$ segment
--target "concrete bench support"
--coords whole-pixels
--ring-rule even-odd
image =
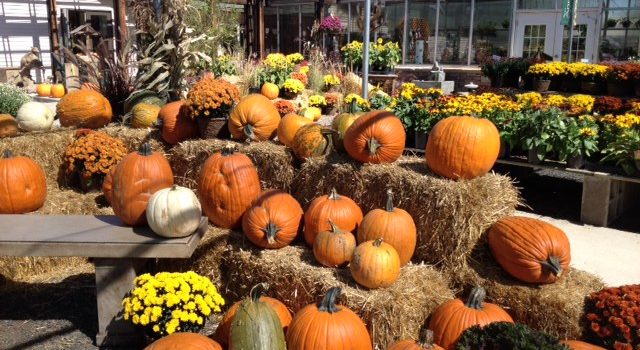
[[[583,182],[583,187],[581,207],[581,221],[587,224],[606,227],[623,214],[633,202],[633,198],[637,198],[639,191],[639,185],[636,183],[627,182],[604,176],[594,175],[596,176],[585,176]]]

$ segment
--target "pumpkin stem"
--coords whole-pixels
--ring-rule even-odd
[[[393,197],[393,193],[391,189],[388,189],[386,193],[387,195],[386,208],[385,208],[387,212],[393,212],[394,210]]]
[[[319,311],[323,312],[334,313],[339,311],[335,303],[337,298],[341,293],[341,287],[332,287],[323,298],[321,302],[317,306]]]
[[[376,155],[377,153],[378,148],[381,146],[380,144],[376,139],[372,138],[368,140],[367,141],[367,147],[371,156]]]
[[[269,285],[266,283],[259,283],[252,287],[250,291],[250,297],[253,302],[257,302],[264,293],[265,292],[269,289]]]
[[[342,197],[338,194],[336,189],[334,188],[333,187],[328,197],[328,199],[333,200],[340,200],[341,198]]]
[[[250,140],[255,140],[254,126],[248,124],[246,125],[243,128],[245,136]]]
[[[12,158],[13,156],[13,152],[9,149],[5,149],[3,152],[3,158],[8,159],[8,158]]]
[[[471,308],[479,310],[483,310],[483,305],[484,299],[486,296],[486,290],[483,288],[478,286],[473,288],[465,304],[465,306]]]
[[[337,233],[341,231],[339,227],[330,219],[328,219],[328,222],[331,227],[331,232],[333,233]]]
[[[550,256],[547,260],[548,261],[542,261],[539,263],[543,266],[542,267],[547,269],[551,271],[554,275],[558,277],[562,275],[563,269],[560,262],[558,258],[554,256]]]
[[[380,238],[376,239],[373,243],[374,246],[376,247],[380,247],[381,243],[382,245],[383,239],[384,238]]]
[[[175,184],[173,184],[170,190],[173,191],[177,190],[177,185]]]
[[[435,346],[433,346],[434,335],[433,331],[427,328],[422,328],[420,331],[419,338],[418,342],[421,348],[426,349],[431,349]]]
[[[222,148],[221,153],[224,156],[229,156],[234,154],[236,150],[235,146],[233,143],[229,142]]]
[[[354,98],[350,104],[349,107],[349,113],[354,113],[356,110],[357,104],[357,100]]]
[[[152,150],[150,145],[147,141],[140,146],[138,151],[139,153],[140,154],[144,156],[149,156],[152,154]]]
[[[267,240],[268,244],[274,244],[275,242],[275,238],[276,234],[282,230],[279,228],[270,220],[267,226],[261,230],[265,233]]]

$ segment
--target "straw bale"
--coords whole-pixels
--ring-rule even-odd
[[[521,282],[508,275],[495,261],[492,257],[487,244],[483,242],[475,249],[468,267],[451,273],[450,277],[457,287],[468,289],[475,285],[483,286],[487,291],[487,299],[504,307],[517,322],[524,323],[535,329],[543,331],[563,339],[581,339],[583,329],[580,323],[583,315],[585,298],[592,292],[602,289],[605,285],[600,278],[590,273],[572,268],[554,284],[534,285]]]
[[[295,178],[292,187],[292,194],[306,207],[317,196],[328,193],[334,186],[339,193],[351,198],[359,204],[365,213],[372,209],[385,206],[386,189],[392,189],[394,193],[395,205],[411,214],[416,224],[418,232],[418,242],[414,256],[414,262],[423,262],[454,268],[466,265],[466,259],[484,232],[499,219],[513,213],[519,202],[519,193],[508,177],[491,173],[471,180],[461,181],[454,181],[438,177],[428,172],[423,158],[407,156],[403,157],[393,164],[361,165],[343,157],[334,155],[328,159],[322,158],[311,159],[304,163]]]
[[[171,149],[169,157],[177,184],[183,186],[196,189],[198,176],[202,165],[208,157],[219,151],[230,142],[237,146],[238,151],[247,155],[256,165],[263,188],[271,188],[288,190],[294,176],[293,155],[283,146],[270,142],[239,143],[227,140],[211,139],[204,140],[193,140],[182,142]]]
[[[270,284],[269,295],[282,301],[294,312],[309,304],[318,302],[327,290],[336,286],[341,287],[343,292],[340,302],[359,314],[368,326],[374,342],[380,348],[384,349],[391,343],[402,338],[416,337],[428,316],[440,303],[453,298],[453,293],[450,289],[448,280],[431,266],[410,264],[402,268],[401,277],[390,287],[385,289],[369,290],[359,287],[351,278],[348,268],[335,269],[322,267],[317,264],[310,249],[302,246],[289,246],[276,250],[260,250],[254,247],[239,233],[231,232],[230,248],[226,253],[223,263],[224,280],[226,284],[223,290],[224,295],[234,300],[244,297],[252,286],[258,283],[266,282]]]

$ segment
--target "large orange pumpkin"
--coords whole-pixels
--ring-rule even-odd
[[[471,179],[486,174],[493,166],[498,157],[500,145],[500,138],[498,130],[492,122],[486,119],[462,116],[463,117],[449,117],[438,122],[430,132],[426,148],[426,161],[429,168],[436,174],[452,179]]]
[[[103,95],[96,91],[90,90],[77,90],[65,95],[59,102],[57,106],[57,114],[60,120],[61,126],[70,126],[94,129],[102,127],[106,125],[111,121],[112,115],[112,109],[110,103]]]
[[[162,126],[162,137],[164,141],[172,145],[176,144],[189,139],[196,138],[199,134],[199,130],[195,121],[189,117],[187,109],[184,105],[185,101],[181,100],[165,104],[160,110],[158,116],[158,120],[161,120]]]
[[[51,97],[56,98],[60,98],[64,96],[65,94],[65,89],[64,85],[60,84],[55,84],[51,86]]]
[[[387,200],[385,209],[375,209],[366,214],[358,230],[358,243],[381,238],[387,243],[394,247],[400,257],[401,266],[405,265],[410,261],[415,249],[417,238],[417,233],[415,224],[411,215],[404,210],[394,207],[392,191],[388,189],[387,194]]]
[[[571,350],[605,350],[605,348],[595,345],[587,343],[582,341],[576,340],[562,340],[561,343],[568,346]]]
[[[443,348],[433,343],[433,332],[426,328],[422,328],[420,332],[420,336],[418,341],[408,339],[406,340],[401,340],[391,345],[387,350],[444,350]]]
[[[537,219],[517,216],[512,216],[501,219],[490,228],[488,235],[488,242],[494,257],[504,270],[514,277],[524,282],[533,283],[554,283],[561,275],[563,271],[567,271],[571,260],[569,240],[563,231],[553,225]]]
[[[322,265],[330,267],[336,267],[345,265],[351,261],[356,245],[356,240],[352,233],[341,229],[330,220],[328,221],[331,226],[331,231],[323,231],[318,234],[313,245],[313,252],[316,259]]]
[[[244,154],[235,152],[234,146],[230,144],[224,147],[222,151],[214,154],[206,160],[202,167],[198,182],[198,192],[204,212],[213,224],[222,228],[237,228],[241,227],[242,216],[252,203],[261,194],[261,185],[256,168],[251,160]]]
[[[372,289],[391,286],[400,276],[400,258],[394,247],[380,239],[379,239],[364,242],[357,246],[354,251],[352,259],[349,266],[353,279],[359,284],[368,288]]]
[[[313,122],[308,119],[294,113],[289,113],[282,118],[278,126],[277,132],[278,140],[279,142],[288,147],[291,147],[296,133],[301,127]]]
[[[242,302],[242,300],[232,305],[225,314],[219,324],[213,337],[215,339],[222,344],[225,345],[229,344],[229,341],[231,325],[238,310]],[[283,303],[277,299],[266,296],[258,295],[259,301],[263,302],[270,306],[276,313],[283,327],[284,333],[286,334],[293,318],[291,313]],[[250,293],[262,293],[265,289],[253,287]]]
[[[331,229],[330,220],[342,229],[350,232],[354,232],[362,222],[363,214],[359,206],[350,198],[345,196],[339,195],[334,187],[328,195],[324,195],[316,198],[312,201],[304,215],[304,234],[305,240],[309,246],[313,246],[315,239],[319,232],[326,231]]]
[[[360,162],[365,163],[392,163],[401,156],[405,146],[405,140],[406,136],[404,128],[401,121],[393,113],[385,111],[372,111],[356,119],[350,127],[346,130],[343,142],[345,149],[350,156]]]
[[[18,124],[15,118],[8,114],[0,114],[0,138],[8,137],[17,135],[19,130],[18,128]]]
[[[139,150],[128,154],[118,164],[112,176],[112,196],[111,204],[115,213],[126,225],[135,226],[140,226],[147,224],[146,210],[149,199],[157,190],[171,187],[173,183],[173,174],[168,161],[161,153],[153,152],[149,144],[145,143],[140,146]]]
[[[493,322],[509,322],[513,323],[511,316],[499,306],[494,304],[483,302],[486,295],[485,289],[476,286],[471,292],[466,302],[460,299],[451,300],[442,304],[432,313],[428,328],[434,332],[434,338],[435,342],[446,349],[453,349],[456,342],[462,333],[468,328],[475,325],[483,326]]]
[[[34,211],[42,207],[46,199],[47,193],[47,189],[45,175],[41,166],[30,158],[19,156],[15,158],[10,150],[5,150],[0,160],[0,214],[20,214]]]
[[[197,333],[173,333],[157,340],[143,349],[146,350],[222,350],[222,347],[215,341],[207,337]]]
[[[265,141],[274,138],[281,118],[279,112],[270,100],[261,94],[252,94],[243,98],[231,112],[228,123],[229,130],[233,138],[238,140]]]
[[[330,151],[331,144],[330,135],[330,130],[324,128],[320,125],[315,123],[302,126],[296,133],[291,146],[297,158],[304,160],[312,157],[316,157],[324,155]]]
[[[269,190],[262,193],[248,210],[244,214],[242,222],[242,226],[244,234],[251,242],[260,247],[273,249],[283,247],[291,243],[296,237],[301,226],[302,221],[303,211],[299,203],[289,194],[279,190]]]
[[[267,82],[262,85],[261,90],[261,94],[263,95],[270,100],[272,100],[276,99],[279,95],[280,90],[279,89],[278,85],[271,83]]]
[[[286,336],[288,350],[371,350],[373,346],[365,324],[354,312],[345,306],[336,304],[336,299],[342,291],[338,286],[329,290],[320,303],[308,305],[295,314]]]

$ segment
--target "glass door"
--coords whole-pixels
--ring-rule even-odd
[[[526,57],[532,57],[539,53],[543,53],[549,60],[556,60],[560,59],[560,42],[556,43],[556,38],[562,38],[562,29],[559,24],[558,12],[553,12],[519,13],[517,21],[514,50],[514,56]]]

